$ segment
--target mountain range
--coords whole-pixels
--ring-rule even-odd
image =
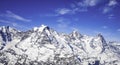
[[[47,26],[43,25],[39,26],[41,27],[34,27],[33,29],[26,31],[20,31],[16,29],[12,28],[8,26],[1,26],[0,29],[0,65],[120,65],[120,43],[114,42],[107,42],[101,34],[94,36],[83,35],[81,34],[77,31],[73,31],[72,33],[68,34],[63,33],[59,33],[53,29]]]

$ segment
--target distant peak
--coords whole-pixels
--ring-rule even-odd
[[[101,37],[103,35],[100,33],[96,36]]]
[[[41,27],[48,27],[46,25],[42,24]]]
[[[107,45],[106,41],[101,33],[100,33],[96,36],[98,36],[98,39],[99,37],[102,42],[103,43],[105,43],[102,45],[106,46]]]
[[[71,33],[75,33],[78,34],[80,33],[76,30],[75,30]]]
[[[76,37],[79,38],[83,36],[76,30],[74,30],[71,34],[72,37]]]
[[[100,33],[96,36],[99,37],[101,40],[104,39],[103,35]]]
[[[15,32],[19,31],[19,32],[21,31],[17,30],[16,29],[9,26],[1,26],[0,29],[2,32],[11,32],[15,31],[13,32],[17,31]]]
[[[9,28],[9,26],[1,26],[0,28]]]
[[[39,27],[35,27],[33,28],[35,32],[37,30],[41,32],[46,29],[49,29],[49,27],[43,24]]]
[[[13,29],[8,26],[1,26],[0,29],[1,30],[4,32],[7,30],[7,31],[11,29]]]

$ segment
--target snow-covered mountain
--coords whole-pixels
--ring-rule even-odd
[[[76,31],[74,31],[70,34],[65,34],[56,32],[56,31],[49,27],[44,25],[39,26],[41,27],[35,27],[31,30],[25,31],[27,32],[19,31],[8,26],[4,26],[0,27],[0,65],[120,65],[120,44],[118,43],[113,42],[107,43],[104,38],[101,34],[96,35],[98,36],[93,37],[85,35],[83,35]]]

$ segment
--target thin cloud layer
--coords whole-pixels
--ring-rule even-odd
[[[88,7],[91,6],[96,6],[100,0],[83,0],[83,2],[82,3]]]
[[[31,22],[33,20],[27,19],[14,13],[10,11],[6,11],[6,13],[1,13],[0,15],[0,19],[1,17],[0,22],[1,24],[5,24],[9,26],[11,26],[22,29],[24,28],[25,29],[29,29],[26,27],[27,26],[23,24],[22,26],[20,23],[21,22],[27,23]],[[19,22],[19,21],[20,21],[20,22]]]
[[[116,30],[119,32],[120,32],[120,29]]]
[[[98,9],[98,13],[100,8],[101,9],[102,9],[101,13],[105,14],[111,12],[113,9],[114,11],[114,9],[117,5],[118,4],[116,0],[104,0],[106,1],[102,0],[83,0],[78,2],[75,1],[75,3],[70,4],[71,8],[61,8],[57,9],[56,13],[57,12],[60,16],[61,15],[74,14],[80,12],[85,12],[89,11],[89,8],[92,8],[96,6],[101,5],[101,7],[95,9]]]
[[[0,23],[3,23],[11,25],[15,27],[20,26],[18,24],[10,21],[4,20],[0,20]]]
[[[66,8],[61,8],[63,9],[57,9],[56,12],[61,15],[65,15],[66,14],[71,13],[71,10]]]
[[[26,22],[30,22],[32,20],[28,19],[27,19],[14,13],[10,11],[6,11],[6,17],[8,17],[21,21]]]

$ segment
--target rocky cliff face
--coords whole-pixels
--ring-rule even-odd
[[[36,27],[31,30],[25,32],[19,31],[10,27],[6,26],[0,27],[0,65],[93,65],[115,65],[119,65],[120,63],[120,45],[113,42],[113,44],[110,44],[105,41],[104,37],[100,34],[99,33],[96,37],[86,36],[88,35],[83,35],[76,31],[74,31],[70,34],[63,34],[59,33],[47,26],[42,25],[41,27]]]

